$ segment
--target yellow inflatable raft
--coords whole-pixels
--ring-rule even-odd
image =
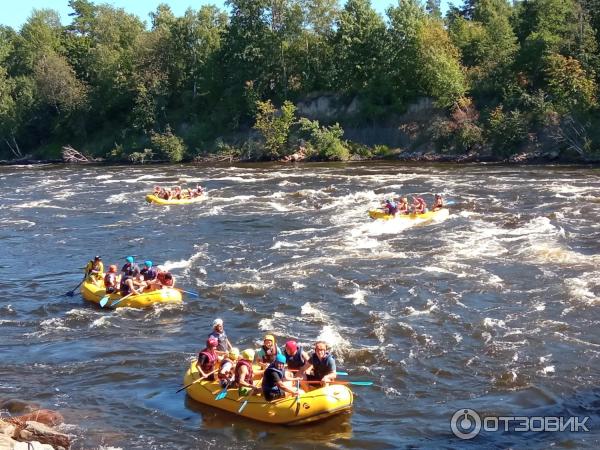
[[[145,198],[147,202],[152,203],[163,205],[181,205],[202,202],[205,198],[205,194],[197,197],[180,199],[172,199],[168,200],[160,198],[152,194],[147,194]]]
[[[393,215],[385,213],[382,209],[374,209],[368,211],[369,216],[373,219],[392,220],[390,219],[409,220],[431,220],[448,215],[448,210],[444,208],[436,211],[428,211],[423,214],[417,214],[413,213],[409,214],[399,214]]]
[[[182,303],[182,295],[180,291],[173,288],[164,287],[160,289],[137,295],[132,295],[115,305],[115,307],[123,307],[144,308],[149,307],[155,304],[168,303]],[[99,304],[100,300],[106,295],[105,289],[102,281],[95,282],[87,279],[81,286],[81,294],[85,300]],[[123,296],[119,294],[110,294],[110,300],[105,307],[109,307]]]
[[[287,425],[299,425],[324,419],[351,409],[353,401],[353,393],[347,386],[335,384],[309,391],[300,395],[298,402],[295,396],[287,397],[270,402],[266,401],[261,395],[240,396],[237,388],[228,390],[226,396],[219,400],[214,399],[222,389],[218,382],[202,380],[195,383],[187,388],[187,394],[194,400],[241,416],[268,423]],[[193,361],[184,377],[184,385],[191,383],[200,377]],[[240,409],[246,400],[247,402],[240,413]]]

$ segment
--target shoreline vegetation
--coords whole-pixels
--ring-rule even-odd
[[[57,11],[36,8],[19,31],[0,25],[0,160],[4,163],[58,162],[79,163],[87,161],[136,164],[167,162],[323,161],[392,160],[423,162],[596,163],[600,161],[600,0],[465,0],[461,6],[451,6],[443,17],[439,0],[401,0],[380,16],[368,0],[309,2],[297,0],[275,3],[262,0],[228,0],[228,11],[209,4],[176,17],[168,5],[160,4],[146,22],[118,7],[86,0],[65,0],[72,10],[70,24],[62,25]]]

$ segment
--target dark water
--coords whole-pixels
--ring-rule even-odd
[[[63,412],[68,424],[62,429],[76,436],[75,449],[272,448],[349,448],[353,449],[486,447],[491,448],[597,448],[600,444],[600,254],[600,170],[591,168],[546,167],[355,165],[307,165],[296,166],[263,165],[235,167],[158,166],[154,167],[1,167],[0,181],[0,398],[19,397]],[[309,346],[319,337],[333,345],[339,366],[350,372],[350,379],[374,381],[373,387],[356,387],[354,412],[302,428],[271,427],[209,408],[176,394],[189,361],[201,347],[215,317],[222,317],[231,340],[241,348],[257,346],[266,332],[274,332],[281,343],[290,336]],[[121,264],[128,253],[166,265],[176,276],[180,287],[201,293],[199,299],[188,298],[183,306],[108,311],[64,294],[79,282],[83,265],[98,252],[109,263]],[[460,440],[450,432],[450,418],[458,408],[472,408],[485,415],[589,416],[590,432],[535,433],[485,432],[471,441]],[[424,194],[428,198],[438,191],[456,202],[445,221],[414,226],[369,221],[365,211],[390,193]],[[145,204],[142,196],[155,184],[203,184],[210,196],[203,204],[167,208]]]

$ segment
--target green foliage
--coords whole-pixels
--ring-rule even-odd
[[[87,101],[87,93],[88,89],[86,85],[77,79],[74,71],[69,65],[65,58],[60,56],[55,53],[48,53],[40,57],[33,69],[39,95],[41,100],[49,104],[55,109],[57,114],[61,114],[62,111],[67,112],[72,112],[86,107]]]
[[[257,109],[256,120],[254,128],[262,134],[266,151],[266,156],[270,158],[278,158],[286,153],[290,130],[291,125],[294,121],[294,116],[296,108],[291,102],[287,101],[283,104],[280,111],[276,110],[270,100],[263,102],[259,101],[256,103]]]
[[[525,116],[519,110],[514,110],[507,113],[503,110],[502,106],[498,106],[489,114],[487,133],[490,141],[495,151],[504,156],[508,156],[519,151],[519,145],[524,141],[527,136],[527,121]]]
[[[145,149],[141,152],[135,152],[131,153],[128,157],[129,160],[135,164],[144,164],[147,160],[151,160],[154,154],[152,150],[150,149]]]
[[[115,148],[114,157],[142,162],[154,157],[177,161],[187,156],[184,141],[197,150],[221,136],[235,143],[236,157],[277,158],[295,149],[294,103],[326,94],[347,106],[354,98],[359,108],[349,117],[327,116],[328,123],[344,119],[359,127],[375,122],[387,126],[397,123],[399,114],[414,114],[413,104],[425,97],[432,98],[443,117],[429,128],[437,144],[449,152],[477,151],[488,141],[495,151],[505,155],[521,144],[528,134],[550,129],[586,130],[586,141],[568,144],[584,153],[598,143],[598,88],[600,81],[600,0],[466,0],[461,8],[451,7],[444,23],[439,16],[439,0],[399,0],[384,18],[377,14],[368,0],[348,0],[341,9],[337,0],[228,0],[228,12],[206,5],[177,17],[168,5],[161,3],[151,15],[149,28],[137,17],[111,5],[90,0],[69,0],[71,23],[63,27],[55,10],[34,10],[20,31],[0,26],[0,151],[14,157],[63,142],[103,155],[115,140],[130,151]],[[307,134],[307,151],[316,158],[347,159],[349,154],[340,129],[301,120],[300,132]],[[391,152],[383,148],[366,149],[356,145],[351,153],[385,158]],[[254,139],[251,128],[255,121],[262,140]],[[480,122],[476,110],[492,112]],[[153,156],[144,152],[151,136]],[[175,137],[167,126],[171,123],[181,136]],[[285,105],[277,112],[272,104]]]
[[[545,66],[545,73],[547,78],[548,90],[553,99],[553,102],[561,112],[589,110],[597,105],[596,95],[597,91],[597,87],[593,79],[583,69],[578,60],[558,54],[550,54],[544,58]]]
[[[349,159],[350,155],[349,149],[341,139],[344,133],[343,129],[337,123],[329,127],[321,126],[318,121],[312,121],[302,117],[299,121],[300,130],[307,135],[307,141],[310,148],[317,152],[320,157],[327,160],[337,160],[344,161]]]
[[[385,25],[382,18],[372,9],[369,0],[348,0],[337,21],[337,31],[333,39],[334,54],[336,71],[334,75],[335,79],[335,88],[343,92],[357,93],[362,91],[378,77],[384,63],[384,52],[387,47]]]
[[[182,161],[186,151],[186,147],[182,139],[173,134],[169,127],[164,133],[152,132],[150,136],[152,147],[156,152],[159,157],[163,157],[169,161],[174,163]]]
[[[462,68],[460,64],[458,51],[451,41],[441,22],[431,19],[426,19],[418,29],[417,40],[417,60],[419,64],[417,71],[418,76],[426,94],[433,97],[440,106],[449,107],[455,104],[467,91],[467,85]]]

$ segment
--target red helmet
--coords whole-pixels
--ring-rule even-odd
[[[109,272],[112,273],[116,273],[117,271],[117,266],[115,265],[110,265],[109,268]]]
[[[296,353],[297,349],[298,349],[297,342],[292,340],[288,341],[287,341],[285,345],[286,349],[291,353]]]
[[[218,339],[212,336],[208,338],[207,343],[207,347],[210,348],[216,348],[218,345]]]

